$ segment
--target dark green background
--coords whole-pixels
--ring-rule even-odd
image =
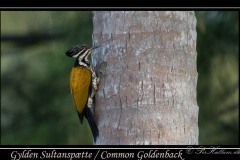
[[[87,124],[81,126],[74,108],[72,102],[69,89],[69,74],[74,60],[65,56],[64,52],[73,45],[85,43],[91,44],[92,30],[92,13],[87,11],[5,11],[1,13],[1,144],[8,144],[92,144],[91,133]],[[230,11],[207,11],[203,12],[196,12],[198,22],[197,26],[198,36],[197,42],[198,60],[197,64],[199,77],[198,82],[198,92],[200,144],[239,144],[238,132],[239,112],[238,105],[239,101],[238,96],[238,63],[239,65],[238,54],[239,50],[238,45],[238,29],[239,25],[238,18],[238,12]]]

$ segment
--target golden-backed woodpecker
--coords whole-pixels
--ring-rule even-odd
[[[93,49],[94,49],[100,46],[90,48],[88,45],[84,44],[82,45],[78,45],[74,46],[66,52],[66,55],[73,58],[76,58],[76,60],[70,74],[70,89],[74,104],[78,113],[79,118],[82,125],[84,117],[86,118],[90,126],[93,135],[94,141],[95,142],[99,134],[99,130],[98,129],[92,112],[90,108],[92,104],[95,92],[96,92],[99,81],[94,71],[88,58],[88,57],[91,53]]]

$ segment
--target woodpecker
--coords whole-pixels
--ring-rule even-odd
[[[72,68],[70,75],[70,88],[73,101],[77,111],[80,122],[82,125],[84,117],[86,118],[90,126],[93,136],[94,142],[96,142],[96,140],[99,134],[99,130],[98,129],[92,112],[90,108],[91,108],[93,101],[94,96],[97,90],[97,86],[99,82],[99,78],[96,75],[91,64],[91,63],[88,58],[94,48],[95,49],[99,47],[100,46],[89,48],[91,47],[86,44],[82,44],[84,45],[78,45],[74,46],[66,52],[66,55],[70,57],[75,58],[76,60]]]

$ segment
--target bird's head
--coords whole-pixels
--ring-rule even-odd
[[[76,45],[72,47],[72,48],[67,51],[66,50],[66,55],[73,58],[76,58],[80,56],[83,57],[87,56],[90,52],[88,51],[90,51],[90,47],[86,44],[82,44],[84,45]]]
[[[77,58],[81,61],[83,60],[87,60],[88,57],[92,51],[92,50],[97,48],[101,46],[96,46],[91,48],[89,45],[85,44],[81,45],[76,45],[72,47],[72,48],[67,51],[66,50],[66,55],[73,58]]]

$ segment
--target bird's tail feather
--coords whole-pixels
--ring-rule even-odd
[[[83,122],[84,114],[79,112],[78,111],[78,116],[81,123],[82,125]]]
[[[96,140],[99,135],[99,131],[95,120],[92,112],[90,108],[86,106],[84,110],[85,113],[83,114],[85,115],[91,129],[93,135],[94,141],[95,143],[96,141]],[[81,119],[80,120],[81,122]]]

